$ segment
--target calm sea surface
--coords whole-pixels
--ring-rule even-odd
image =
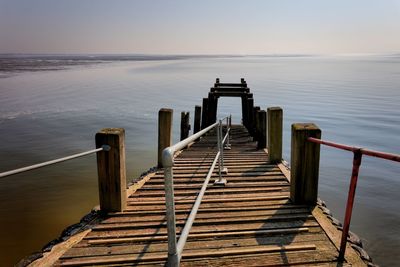
[[[284,158],[290,161],[290,125],[295,122],[314,122],[321,128],[324,139],[394,153],[400,153],[400,57],[272,57],[168,58],[164,60],[140,61],[131,60],[102,62],[79,64],[63,61],[57,63],[58,68],[47,68],[4,71],[0,72],[0,172],[60,157],[94,148],[94,134],[104,127],[123,127],[126,131],[127,172],[130,180],[156,163],[157,113],[161,107],[174,108],[174,141],[178,140],[180,111],[190,111],[193,119],[194,106],[199,105],[218,76],[222,82],[238,82],[244,76],[255,98],[255,104],[264,109],[270,106],[281,106],[284,110]],[[6,178],[0,179],[0,266],[10,266],[24,256],[41,249],[46,243],[57,237],[64,228],[76,222],[98,204],[96,163],[94,155]],[[400,258],[400,164],[379,159],[363,157],[351,227],[362,239],[367,250],[375,263],[384,266],[397,266]],[[337,218],[342,221],[352,165],[352,154],[322,146],[319,194]],[[219,105],[219,115],[232,114],[235,123],[241,120],[240,99],[221,98]]]

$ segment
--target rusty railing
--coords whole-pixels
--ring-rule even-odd
[[[350,146],[322,140],[313,137],[309,137],[308,141],[344,150],[353,152],[353,164],[348,196],[346,207],[345,215],[339,253],[338,260],[344,260],[345,251],[352,213],[354,200],[358,177],[360,165],[361,165],[362,155],[365,155],[384,159],[389,160],[400,162],[400,155],[370,150],[358,147],[354,147]]]

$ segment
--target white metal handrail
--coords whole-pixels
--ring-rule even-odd
[[[227,120],[227,129],[225,137],[222,139],[222,120],[219,121],[213,124],[199,132],[185,139],[178,143],[163,150],[162,161],[164,169],[164,178],[167,224],[168,246],[168,266],[178,267],[179,266],[184,246],[205,192],[210,179],[218,159],[219,161],[219,181],[221,181],[221,167],[223,170],[223,152],[225,140],[229,140],[230,125],[228,117]],[[218,151],[210,168],[200,191],[193,206],[188,218],[177,242],[176,233],[175,204],[174,199],[173,176],[174,154],[214,128],[217,128]]]
[[[103,145],[102,147],[84,152],[76,154],[61,158],[33,165],[13,170],[0,173],[0,178],[28,171],[35,169],[36,169],[61,162],[73,159],[102,151],[109,151],[110,147],[107,145]]]

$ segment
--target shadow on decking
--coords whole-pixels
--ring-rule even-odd
[[[278,204],[274,214],[268,216],[259,230],[274,229],[279,221],[283,224],[278,228],[283,230],[287,229],[288,230],[300,228],[304,225],[308,218],[310,211],[288,213],[288,208],[284,206],[293,205],[290,199],[287,199],[285,203]],[[295,233],[291,232],[283,233],[279,235],[261,234],[256,236],[257,243],[260,245],[275,245],[282,248],[279,253],[283,264],[286,265],[290,265],[291,263],[283,246],[285,246],[293,244],[297,236],[302,235],[302,232]],[[263,164],[259,165],[242,172],[243,174],[250,173],[254,174],[259,172],[263,172],[259,176],[264,175],[276,167],[267,167]],[[288,186],[284,186],[278,189],[271,191],[271,195],[278,193],[288,193]],[[283,186],[286,180],[282,173],[282,184]],[[279,181],[277,178],[271,181]],[[252,176],[258,176],[257,174]],[[266,169],[268,170],[261,170]]]

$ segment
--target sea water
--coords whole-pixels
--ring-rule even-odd
[[[338,56],[334,57],[306,56],[210,57],[124,58],[94,58],[76,56],[59,58],[48,67],[48,59],[37,56],[23,69],[11,67],[25,58],[8,58],[7,67],[4,63],[0,73],[0,172],[65,156],[94,148],[94,134],[102,128],[119,127],[126,129],[126,151],[128,180],[136,178],[144,171],[156,164],[157,134],[157,113],[160,108],[174,108],[174,142],[179,140],[180,111],[190,111],[192,125],[195,105],[200,105],[217,77],[223,82],[240,82],[240,78],[245,78],[255,99],[255,105],[265,109],[272,106],[281,106],[284,111],[284,158],[290,162],[290,127],[293,122],[313,122],[322,129],[322,138],[336,142],[399,154],[400,150],[400,56]],[[41,249],[46,243],[58,237],[64,228],[76,222],[98,204],[96,160],[94,155],[0,179],[0,266],[13,265],[21,258]],[[350,230],[359,235],[374,262],[383,266],[395,266],[400,260],[400,164],[365,156],[362,163]],[[352,164],[352,153],[321,146],[319,196],[325,201],[335,217],[343,221]],[[218,116],[232,114],[234,123],[241,123],[241,98],[220,98]]]

